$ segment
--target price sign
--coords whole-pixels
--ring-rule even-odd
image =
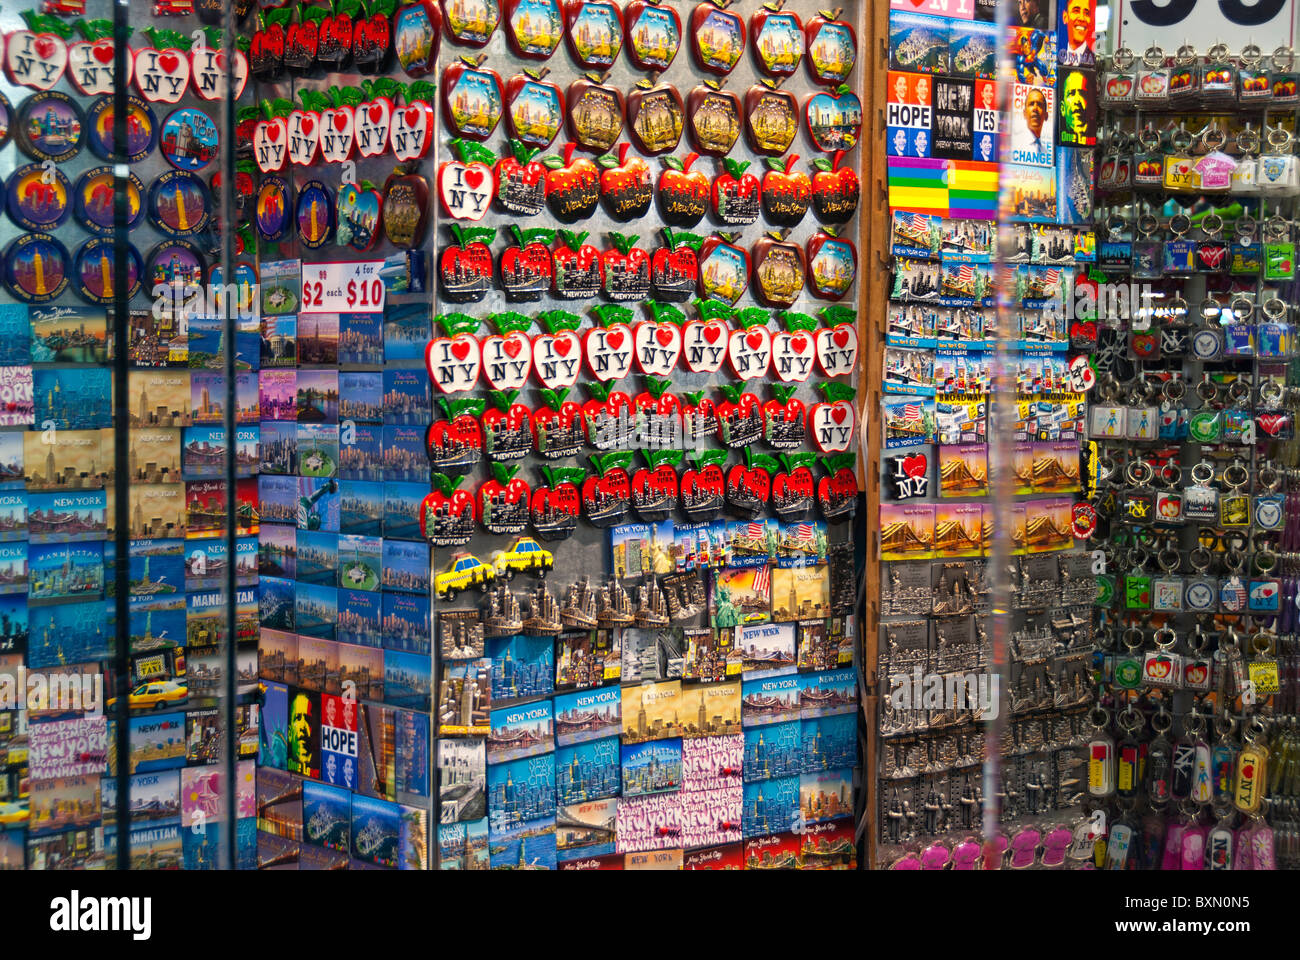
[[[1295,41],[1296,0],[1120,0],[1111,7],[1115,9],[1116,49],[1124,45],[1139,55],[1154,42],[1169,52],[1186,42],[1203,52],[1216,43],[1223,43],[1234,53],[1253,42],[1269,53],[1278,45],[1291,46]]]
[[[386,290],[381,274],[385,261],[350,261],[321,264],[304,265],[302,269],[302,313],[383,313]]]

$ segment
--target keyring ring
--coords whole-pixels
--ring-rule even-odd
[[[1192,224],[1190,218],[1185,214],[1176,214],[1170,218],[1168,226],[1169,230],[1178,238],[1182,237],[1191,230]],[[1175,144],[1178,149],[1184,150],[1190,147],[1190,139],[1186,147],[1179,147]]]
[[[1234,316],[1244,322],[1248,322],[1255,312],[1255,303],[1248,297],[1239,295],[1230,300],[1229,309]]]
[[[1209,485],[1214,479],[1215,473],[1213,465],[1207,461],[1203,460],[1195,464],[1191,469],[1191,477],[1196,484],[1202,486]]]
[[[1219,538],[1226,549],[1242,552],[1248,549],[1250,545],[1250,539],[1244,531],[1238,530],[1231,530],[1222,532]]]
[[[1173,629],[1167,626],[1163,626],[1156,630],[1153,636],[1153,643],[1159,648],[1163,650],[1167,650],[1171,648],[1176,644],[1178,639],[1177,634]]]
[[[1217,402],[1219,394],[1219,385],[1209,377],[1208,372],[1197,385],[1195,389],[1197,395],[1204,404],[1211,404]]]
[[[1157,556],[1157,563],[1164,572],[1172,574],[1176,572],[1181,562],[1181,553],[1176,549],[1172,547],[1166,547],[1159,552]]]
[[[1257,482],[1264,492],[1272,492],[1276,490],[1281,481],[1281,477],[1280,473],[1271,461],[1264,461],[1257,469]]]
[[[1129,551],[1129,567],[1133,570],[1141,570],[1145,568],[1150,559],[1151,555],[1150,551],[1144,544],[1135,544]]]
[[[1284,46],[1279,46],[1273,53],[1271,59],[1275,70],[1279,72],[1287,72],[1291,70],[1295,60],[1295,53],[1291,48]]]
[[[1237,403],[1248,403],[1252,394],[1251,386],[1244,376],[1240,376],[1228,384],[1228,395],[1231,400]]]
[[[1172,716],[1165,711],[1162,703],[1160,709],[1151,718],[1150,722],[1154,731],[1159,734],[1166,733],[1172,728],[1173,720]]]
[[[1159,229],[1159,220],[1153,215],[1148,213],[1140,216],[1136,222],[1138,230],[1142,232],[1147,239],[1151,236]]]
[[[1174,403],[1181,401],[1184,397],[1186,392],[1186,382],[1180,377],[1173,377],[1163,383],[1162,394],[1167,401]]]
[[[1245,243],[1249,243],[1253,238],[1257,230],[1258,225],[1255,219],[1246,214],[1237,219],[1234,223],[1234,234]],[[1242,134],[1238,134],[1238,145],[1241,146]],[[1253,136],[1254,131],[1247,131]]]
[[[1276,638],[1273,634],[1261,631],[1252,636],[1250,644],[1251,649],[1258,655],[1268,655],[1274,648]]]
[[[1175,54],[1175,63],[1181,66],[1185,66],[1195,62],[1198,58],[1198,54],[1194,47],[1189,44],[1183,44],[1177,50]]]
[[[1263,304],[1262,311],[1266,318],[1273,322],[1279,322],[1284,319],[1288,311],[1288,306],[1286,302],[1281,299],[1276,297],[1272,297]]]
[[[1226,551],[1223,556],[1223,566],[1231,573],[1239,573],[1244,569],[1246,560],[1245,555],[1240,551],[1234,548]]]
[[[1259,133],[1248,127],[1238,132],[1235,139],[1239,150],[1246,155],[1258,152],[1260,144]],[[1247,216],[1237,220],[1234,225],[1234,229],[1243,236],[1249,236],[1253,234],[1253,229],[1249,229],[1253,224],[1253,219]],[[1242,226],[1242,219],[1247,221],[1246,225]]]
[[[1210,297],[1205,297],[1200,303],[1198,308],[1202,321],[1207,323],[1219,320],[1223,311],[1222,305],[1216,300]]]
[[[1171,298],[1167,307],[1172,323],[1176,320],[1180,321],[1186,318],[1189,308],[1187,300],[1180,295]]]
[[[1125,477],[1131,486],[1147,486],[1155,476],[1154,470],[1148,462],[1139,458],[1130,461],[1125,470]]]
[[[1218,215],[1212,213],[1203,218],[1201,225],[1202,231],[1210,238],[1217,237],[1223,228],[1223,219]]]
[[[1204,547],[1199,545],[1188,553],[1188,562],[1197,573],[1203,573],[1208,570],[1212,562],[1213,557],[1210,551]]]
[[[1153,44],[1146,49],[1143,55],[1142,61],[1144,65],[1149,68],[1156,68],[1162,66],[1165,56],[1164,51],[1157,45]]]
[[[1249,483],[1250,476],[1249,469],[1241,459],[1235,459],[1229,466],[1224,469],[1222,477],[1225,484],[1234,490],[1244,486]]]
[[[1276,568],[1278,560],[1278,556],[1271,548],[1266,546],[1265,548],[1256,550],[1254,557],[1254,564],[1258,572],[1262,574],[1267,574]]]
[[[1089,713],[1089,721],[1099,730],[1104,729],[1109,723],[1109,713],[1103,708],[1099,706],[1092,709]]]
[[[1136,62],[1136,58],[1132,50],[1126,46],[1123,46],[1111,56],[1111,62],[1121,70],[1127,70]],[[1225,44],[1225,56],[1227,51]]]

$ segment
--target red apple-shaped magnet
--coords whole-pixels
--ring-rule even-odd
[[[755,242],[751,248],[753,279],[757,299],[768,307],[788,307],[793,305],[802,293],[806,275],[803,251],[799,245],[787,239],[783,232],[769,232]],[[809,335],[806,339],[808,348],[807,357],[810,365],[813,357],[813,340]]]
[[[568,44],[571,55],[582,69],[605,70],[614,64],[622,48],[623,40],[623,22],[620,8],[614,0],[564,0],[563,6]]]
[[[320,139],[319,146],[321,159],[330,163],[342,163],[351,158],[357,146],[357,129],[360,124],[357,114],[365,94],[357,87],[336,87],[329,90],[328,105],[320,104],[318,108],[320,119]],[[387,121],[385,121],[382,144],[370,154],[362,152],[362,156],[376,155],[387,148]],[[367,114],[373,113],[378,108],[374,105],[366,105]],[[319,104],[315,98],[309,98],[313,104]]]
[[[412,172],[408,167],[398,166],[386,180],[383,189],[384,198],[382,220],[384,231],[390,243],[401,249],[415,249],[422,246],[428,222],[430,193],[428,180],[422,175]]]
[[[552,56],[564,36],[564,17],[559,0],[505,0],[506,37],[511,48],[516,55],[527,59],[546,60]]]
[[[274,82],[283,75],[286,34],[292,12],[291,8],[282,7],[258,12],[256,26],[251,39],[249,51],[250,70],[254,79],[260,82]]]
[[[534,159],[538,150],[519,140],[510,140],[511,153],[498,159],[493,168],[497,203],[507,212],[520,217],[530,217],[541,213],[545,205],[547,168],[541,161]]]
[[[601,528],[607,528],[624,522],[628,514],[631,502],[631,484],[627,469],[631,462],[632,453],[624,450],[591,456],[590,460],[598,473],[586,477],[581,490],[584,513],[592,525]]]
[[[532,487],[529,519],[534,533],[541,539],[550,542],[562,541],[569,538],[576,530],[581,504],[581,495],[577,485],[583,483],[588,473],[580,468],[564,468],[542,467],[541,471],[546,483]]]
[[[780,454],[778,459],[783,467],[772,476],[772,495],[771,500],[773,511],[782,522],[789,523],[806,519],[813,505],[816,483],[811,468],[816,459],[815,455],[810,453]],[[802,423],[799,431],[802,439]]]
[[[561,310],[549,310],[538,315],[537,322],[544,328],[545,332],[534,336],[532,342],[534,376],[543,389],[557,391],[566,390],[576,384],[580,371],[582,356],[582,342],[575,331],[582,321],[576,314]]]
[[[321,22],[328,16],[328,11],[323,8],[308,4],[300,4],[296,9],[297,19],[291,21],[287,29],[284,62],[287,69],[295,76],[306,76],[316,67]]]
[[[716,405],[717,435],[723,445],[731,449],[741,449],[758,442],[763,432],[763,415],[762,404],[757,395],[735,384],[718,384],[718,390],[723,393],[725,399]]]
[[[846,151],[853,149],[857,144],[860,136],[862,121],[862,108],[860,99],[848,85],[843,84],[833,90],[823,90],[810,96],[805,103],[805,116],[809,137],[816,147],[823,152]]]
[[[822,223],[836,225],[848,222],[855,215],[860,199],[860,180],[852,168],[841,166],[844,151],[836,151],[830,160],[824,157],[818,157],[812,162],[817,171],[812,178],[811,189],[811,198],[815,216]]]
[[[635,471],[631,478],[631,501],[633,510],[643,522],[656,522],[666,519],[674,514],[678,504],[679,490],[679,480],[676,468],[683,456],[683,451],[643,449],[640,453],[647,465]]]
[[[679,404],[683,425],[683,446],[698,448],[702,444],[711,440],[717,431],[717,423],[716,408],[712,399],[702,390],[682,392],[679,396]]]
[[[748,446],[743,449],[744,463],[733,465],[727,472],[726,500],[727,508],[733,515],[742,520],[755,521],[766,514],[771,495],[772,474],[779,466],[776,460],[769,455],[756,453]]]
[[[735,94],[722,88],[723,80],[708,79],[691,90],[686,101],[687,130],[692,147],[702,154],[713,156],[723,156],[731,152],[741,132],[742,123],[740,98]]]
[[[696,252],[702,238],[692,234],[674,232],[670,227],[662,229],[665,244],[656,248],[651,257],[651,282],[653,295],[661,301],[682,302],[689,299],[696,289],[698,280],[698,264]]]
[[[524,532],[528,525],[531,490],[527,482],[517,476],[519,465],[494,462],[492,466],[493,477],[480,485],[475,497],[476,506],[480,524],[487,532],[498,535],[516,534]]]
[[[561,299],[589,299],[595,297],[604,286],[603,261],[597,248],[582,241],[589,235],[585,232],[558,230],[559,244],[552,253],[554,275],[552,292]]]
[[[701,298],[734,305],[746,291],[749,281],[749,256],[747,251],[736,243],[735,235],[714,233],[703,240],[698,253],[699,269],[699,291]]]
[[[408,76],[415,78],[427,75],[435,69],[441,40],[442,18],[441,12],[434,0],[415,0],[398,8],[393,17],[392,29],[393,45],[399,63]]]
[[[859,487],[853,467],[855,456],[849,452],[821,459],[822,464],[828,475],[821,478],[817,487],[817,501],[823,518],[829,522],[836,523],[851,519],[856,510]]]
[[[426,369],[433,385],[446,394],[464,393],[473,389],[478,381],[481,368],[481,349],[475,334],[479,326],[478,319],[462,313],[445,313],[434,319],[445,335],[432,338],[425,350]]]
[[[552,286],[554,273],[550,244],[554,242],[555,230],[548,228],[523,229],[512,223],[507,226],[515,241],[501,251],[498,263],[502,288],[510,302],[530,302],[539,300]]]
[[[533,410],[533,426],[538,454],[547,459],[554,460],[578,455],[584,441],[584,436],[581,404],[566,399],[569,392],[568,386],[554,389],[543,388],[538,392],[544,403]],[[541,353],[535,349],[534,355]]]
[[[821,299],[841,300],[850,290],[856,277],[857,259],[856,247],[849,241],[838,238],[831,227],[825,227],[807,240],[808,284],[810,292]]]
[[[805,38],[803,25],[796,14],[783,10],[784,0],[764,3],[750,18],[750,36],[755,60],[762,71],[772,76],[787,77],[794,73],[803,57]]]
[[[699,155],[692,153],[681,159],[674,156],[663,157],[664,168],[660,175],[656,188],[656,195],[660,214],[668,226],[689,228],[697,225],[709,208],[710,182],[705,172],[691,168]]]
[[[489,316],[489,322],[496,328],[497,332],[482,338],[480,346],[482,359],[482,375],[492,389],[499,391],[519,391],[527,384],[532,368],[532,343],[526,332],[532,325],[532,319],[511,310]],[[549,250],[546,254],[549,263]]]
[[[151,46],[142,47],[135,51],[133,69],[135,84],[141,96],[151,103],[177,103],[187,95],[190,79],[190,62],[187,52],[191,40],[175,31],[146,27],[141,32],[150,39]],[[60,38],[54,58],[66,65],[66,48]]]
[[[630,144],[622,143],[616,153],[607,154],[597,159],[598,165],[603,168],[600,176],[600,196],[605,209],[613,219],[622,222],[639,219],[647,213],[653,196],[653,191],[649,165],[644,159],[630,153]]]
[[[79,19],[72,24],[82,35],[84,39],[67,44],[67,77],[83,96],[99,96],[113,93],[115,77],[115,46],[112,36],[112,22],[108,20],[90,21]],[[207,91],[215,88],[211,78],[201,87],[194,72],[195,54],[191,51],[191,71],[196,93],[205,99],[213,98]],[[124,81],[129,84],[134,59],[129,53],[124,60],[128,74]],[[33,70],[46,72],[47,66],[44,62],[33,63]],[[202,47],[209,59],[215,59],[217,51]],[[247,62],[244,61],[244,76],[247,77]],[[19,44],[25,43],[20,37]]]
[[[622,134],[624,126],[624,98],[621,90],[605,82],[604,77],[596,74],[587,74],[576,79],[570,84],[566,93],[566,118],[571,138],[583,149],[602,154],[612,148]]]
[[[631,0],[624,8],[625,45],[629,58],[638,69],[646,71],[662,71],[667,69],[677,54],[681,41],[681,23],[678,14],[668,3],[661,0]]]
[[[764,215],[769,222],[781,227],[794,227],[802,221],[808,209],[812,196],[812,184],[807,174],[794,168],[799,155],[791,154],[783,159],[765,158],[765,164],[768,168],[761,181],[760,196]]]
[[[320,23],[316,62],[327,72],[341,72],[351,56],[353,37],[356,19],[365,13],[361,0],[335,0]]]
[[[653,449],[666,449],[681,446],[682,427],[680,403],[676,395],[669,391],[672,381],[653,377],[646,377],[646,389],[633,398],[632,405],[636,417],[640,442]]]
[[[456,44],[478,48],[486,46],[497,26],[500,18],[499,0],[442,0],[443,25],[449,39]]]
[[[774,156],[784,154],[793,143],[798,131],[798,104],[794,95],[778,88],[779,80],[765,78],[761,83],[751,86],[744,97],[744,114],[746,138],[752,150],[757,153]]]
[[[456,242],[444,247],[439,258],[439,285],[444,298],[453,303],[477,302],[483,300],[493,283],[493,258],[488,244],[495,238],[496,229],[484,227],[464,227],[454,222],[449,228]]]
[[[420,509],[420,527],[422,536],[434,547],[462,546],[469,543],[475,532],[474,513],[474,496],[467,491],[456,489],[464,479],[463,475],[449,476],[443,473],[434,473],[432,478],[437,489],[426,496]]]
[[[698,449],[689,454],[695,464],[683,471],[680,480],[680,500],[683,512],[691,522],[710,521],[720,516],[725,505],[726,480],[721,466],[728,458],[728,451],[712,449]]]
[[[640,152],[649,155],[655,155],[675,150],[680,140],[683,128],[685,111],[681,95],[675,87],[669,84],[656,82],[651,78],[640,79],[626,98],[626,116],[630,136]]]
[[[745,23],[740,16],[722,8],[726,5],[718,0],[710,0],[696,5],[690,20],[690,44],[695,63],[699,68],[716,75],[726,75],[734,68],[745,51]]]
[[[719,370],[725,360],[731,331],[727,322],[732,314],[731,307],[715,301],[697,301],[699,316],[688,321],[682,328],[683,344],[682,361],[688,371],[695,373],[712,373]]]
[[[633,329],[635,362],[640,372],[649,376],[669,377],[675,370],[682,353],[682,330],[680,325],[685,319],[685,314],[673,305],[650,300],[646,302],[655,319],[639,323]]]
[[[365,0],[365,15],[355,15],[352,42],[353,65],[358,73],[368,75],[382,74],[394,45],[393,23],[390,19],[396,9],[396,0]]]
[[[636,246],[638,236],[612,232],[608,234],[611,247],[603,251],[601,255],[605,281],[604,292],[612,301],[639,301],[649,296],[651,284],[649,255],[644,249]]]
[[[418,80],[412,82],[404,92],[404,104],[393,108],[389,129],[389,146],[394,157],[401,163],[411,163],[424,157],[431,148],[435,131],[434,86],[426,81]]]
[[[583,424],[588,444],[598,450],[625,449],[634,441],[636,435],[635,416],[631,397],[624,391],[612,390],[607,383],[591,379],[585,385],[591,397],[583,406]]]
[[[505,86],[505,118],[509,137],[534,148],[545,148],[553,142],[564,122],[564,95],[557,85],[543,79],[548,73],[547,67],[534,70],[526,70],[510,77]]]
[[[532,412],[526,405],[516,402],[519,393],[517,389],[489,391],[491,403],[482,416],[485,454],[493,464],[519,460],[531,454],[534,444]]]
[[[63,76],[68,64],[68,50],[66,42],[71,35],[71,28],[53,15],[28,9],[19,12],[29,28],[8,32],[5,41],[5,71],[11,83],[40,91],[52,89]],[[150,47],[155,58],[160,52]],[[185,74],[188,79],[188,61]]]
[[[768,445],[776,449],[797,449],[804,444],[807,412],[804,403],[793,395],[798,387],[772,384],[770,388],[774,398],[763,405],[763,438]],[[809,477],[809,495],[811,495],[811,477]]]
[[[740,226],[751,224],[757,221],[760,205],[758,177],[746,171],[751,164],[747,161],[739,161],[731,157],[726,157],[721,160],[722,170],[714,180],[711,195],[714,214],[723,225]]]
[[[479,418],[487,404],[482,398],[439,396],[436,401],[445,416],[430,425],[426,433],[426,447],[432,470],[451,476],[463,475],[474,471],[482,459],[483,439]]]
[[[847,376],[855,373],[857,369],[859,340],[856,325],[856,312],[852,307],[836,304],[822,308],[819,312],[827,326],[816,332],[816,357],[818,368],[827,377]]]
[[[805,62],[809,74],[813,82],[826,85],[837,85],[847,81],[852,74],[857,52],[857,39],[855,30],[851,24],[839,18],[840,10],[820,12],[805,23],[804,29],[806,53]]]
[[[500,77],[495,71],[482,67],[487,54],[480,54],[474,60],[463,56],[447,66],[443,71],[440,88],[443,112],[448,128],[454,136],[481,141],[490,136],[501,119],[503,108],[503,96]]]
[[[570,143],[565,145],[562,156],[549,156],[542,158],[541,163],[546,166],[545,189],[546,203],[552,215],[562,223],[569,223],[588,218],[595,210],[600,198],[599,184],[600,176],[596,163],[589,158],[575,156],[575,144]]]

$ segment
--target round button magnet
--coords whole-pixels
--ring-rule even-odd
[[[148,255],[143,281],[152,289],[159,284],[169,284],[181,287],[189,285],[201,286],[206,270],[204,257],[195,245],[185,240],[176,239],[160,242]]]
[[[85,171],[79,178],[73,190],[73,207],[75,219],[89,232],[102,235],[110,235],[114,229],[114,198],[115,180],[112,166],[100,166]],[[132,172],[128,177],[126,191],[128,196],[127,229],[132,230],[141,222],[144,215],[143,195],[144,189],[143,182]]]
[[[145,101],[135,96],[129,96],[128,101],[126,163],[136,163],[146,158],[153,151],[158,139],[158,124],[152,109]],[[118,159],[114,146],[113,96],[104,96],[93,102],[87,111],[88,143],[95,155],[104,160]]]
[[[74,290],[90,304],[101,305],[112,303],[115,296],[114,240],[106,237],[96,237],[88,240],[79,247],[74,257]],[[140,291],[143,269],[141,259],[134,247],[128,247],[126,300],[130,300]]]
[[[15,114],[14,109],[7,97],[0,93],[0,149],[8,144],[12,137],[15,121]]]
[[[42,164],[28,164],[16,170],[9,179],[6,189],[6,209],[11,220],[24,229],[37,232],[52,231],[65,221],[70,211],[70,185],[68,179],[56,168],[47,170]]]
[[[25,154],[38,161],[49,160],[62,163],[76,156],[83,147],[85,117],[76,102],[66,94],[58,91],[43,91],[30,96],[19,108],[16,122],[18,146]]]
[[[196,174],[178,170],[162,174],[151,186],[149,194],[148,213],[150,221],[161,233],[175,238],[195,236],[208,225],[212,209],[211,197],[207,187]]]
[[[296,218],[298,237],[303,246],[311,250],[319,249],[331,240],[334,230],[334,198],[328,187],[319,180],[311,180],[298,187],[296,199]]]
[[[4,284],[12,296],[27,303],[44,303],[59,297],[68,287],[68,253],[63,244],[48,234],[30,233],[15,238],[5,249],[3,256]]]
[[[205,112],[193,108],[184,108],[172,111],[163,122],[159,143],[160,150],[169,163],[180,170],[197,171],[207,166],[217,155],[219,147],[219,134],[216,125]]]
[[[258,188],[255,219],[257,230],[262,239],[267,242],[278,242],[287,235],[291,217],[289,191],[288,183],[282,178],[277,176],[267,176],[262,179]]]

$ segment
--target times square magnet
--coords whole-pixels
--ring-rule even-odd
[[[291,216],[289,186],[283,178],[276,176],[269,176],[262,179],[258,188],[255,219],[257,230],[262,239],[267,242],[278,242],[287,235]]]
[[[99,166],[85,171],[79,178],[72,191],[74,218],[89,232],[101,235],[110,235],[114,229],[115,178],[112,166]],[[133,230],[141,221],[144,215],[144,187],[142,181],[132,172],[127,181],[128,208],[126,225],[128,230]]]
[[[4,281],[6,289],[17,299],[27,303],[45,303],[57,298],[67,289],[69,266],[67,250],[60,241],[46,233],[28,233],[15,238],[5,249],[3,257]]]
[[[158,126],[155,115],[150,106],[137,96],[129,96],[128,102],[126,163],[137,163],[149,156],[158,141]],[[86,115],[88,144],[93,153],[102,160],[117,160],[114,145],[113,96],[106,96],[98,99],[91,104]]]
[[[219,134],[216,126],[209,116],[199,109],[184,108],[172,112],[163,123],[159,142],[161,153],[178,170],[193,171],[203,170],[217,155],[219,146]]]
[[[174,169],[163,174],[150,186],[148,204],[148,218],[161,234],[175,238],[195,236],[206,228],[212,215],[212,203],[210,193],[205,183],[196,174]]]
[[[91,305],[104,305],[112,303],[115,297],[114,240],[107,237],[95,237],[84,242],[78,249],[74,257],[73,275],[75,292]],[[125,299],[130,300],[140,291],[143,266],[139,255],[134,247],[128,245],[127,284]]]
[[[29,164],[17,169],[9,178],[6,189],[6,209],[11,220],[24,229],[36,232],[47,232],[56,228],[65,221],[70,210],[70,183],[58,168],[47,169],[43,164]]]
[[[301,244],[308,249],[317,250],[333,238],[335,200],[331,191],[321,180],[311,180],[299,186],[295,199],[297,232]]]
[[[206,270],[206,265],[203,255],[194,244],[186,240],[176,239],[161,242],[148,254],[143,282],[152,290],[159,285],[171,285],[181,289],[187,286],[201,286]]]
[[[50,160],[61,164],[78,155],[83,145],[85,117],[76,102],[66,94],[58,91],[45,91],[34,94],[19,107],[17,121],[17,142],[21,151],[37,161]]]

